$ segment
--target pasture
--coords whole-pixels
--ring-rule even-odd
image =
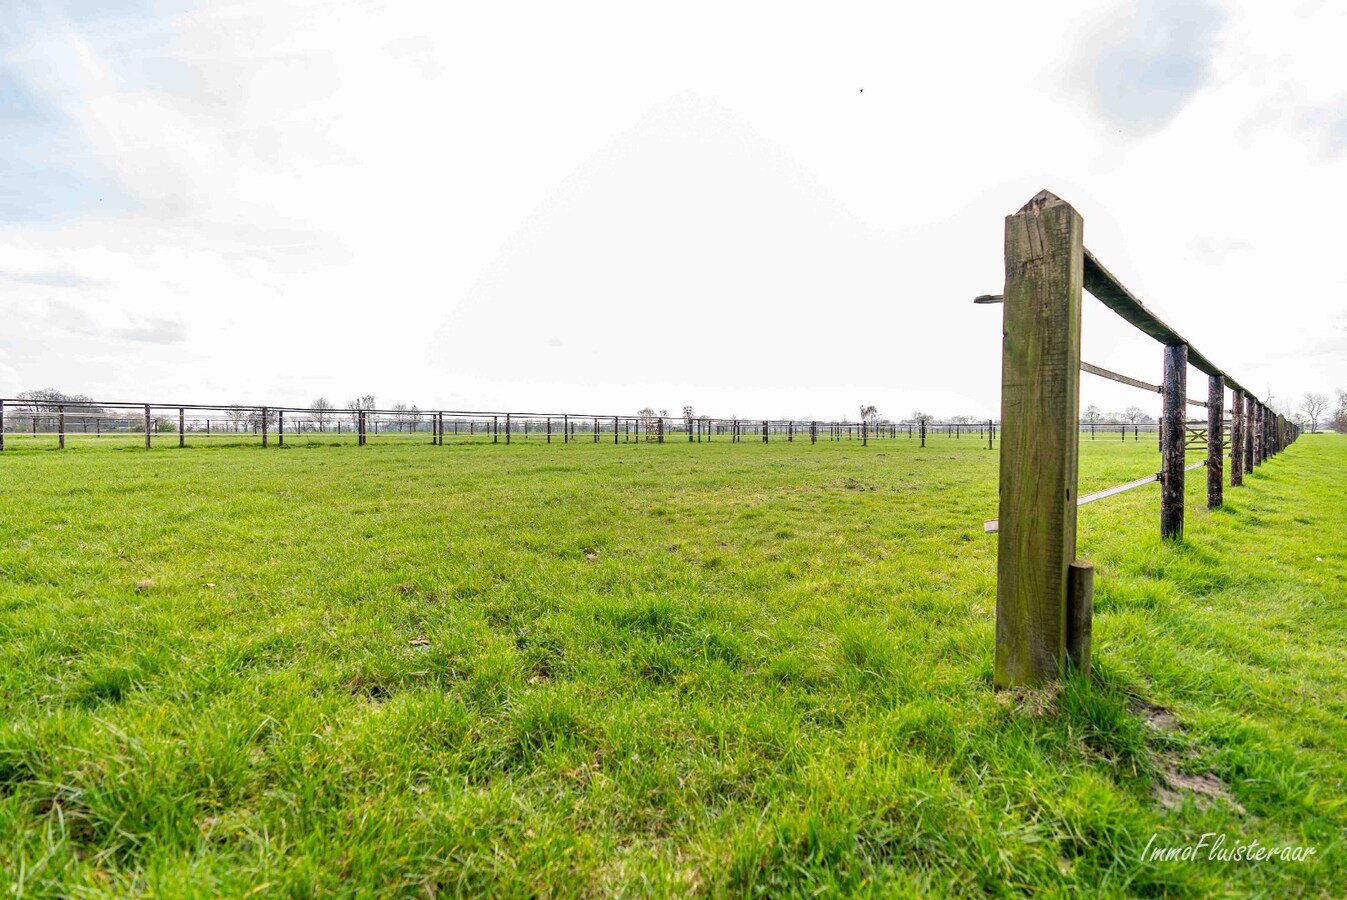
[[[981,525],[997,513],[997,455],[976,440],[789,443],[432,445],[411,439],[352,446],[135,448],[75,443],[63,453],[15,445],[0,458],[0,870],[6,887],[25,896],[242,893],[772,895],[839,891],[1015,895],[1031,889],[1111,895],[1346,894],[1347,772],[1347,438],[1313,434],[1250,474],[1214,514],[1203,508],[1203,478],[1189,478],[1185,540],[1165,545],[1157,533],[1159,487],[1136,490],[1080,510],[1080,555],[1096,565],[1094,680],[1031,693],[991,690],[997,541]],[[1187,845],[1206,833],[1318,848],[1308,862],[1147,862],[1147,842]],[[1082,494],[1157,471],[1155,441],[1081,441]]]

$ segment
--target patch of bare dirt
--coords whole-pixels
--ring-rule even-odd
[[[1181,771],[1184,760],[1191,762],[1197,755],[1191,748],[1184,753],[1170,749],[1155,753],[1155,761],[1161,774],[1161,782],[1155,786],[1153,793],[1155,800],[1166,809],[1179,810],[1190,798],[1200,810],[1205,810],[1218,800],[1245,815],[1247,810],[1231,795],[1229,788],[1218,775],[1212,772],[1193,774]],[[1129,707],[1133,713],[1143,718],[1152,728],[1165,735],[1180,735],[1184,733],[1181,724],[1169,709],[1143,700],[1134,700]]]

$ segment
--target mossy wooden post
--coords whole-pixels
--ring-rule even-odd
[[[1067,659],[1076,672],[1088,677],[1090,670],[1092,639],[1093,590],[1094,572],[1092,563],[1076,560],[1071,563],[1068,573],[1066,636]]]
[[[1252,436],[1252,463],[1250,470],[1262,464],[1261,450],[1263,437],[1263,421],[1261,404],[1255,401],[1250,418],[1250,429]]]
[[[1253,454],[1255,414],[1255,399],[1246,392],[1244,407],[1244,426],[1242,430],[1244,446],[1244,474],[1251,474],[1253,470]]]
[[[1233,392],[1232,400],[1231,421],[1230,483],[1232,487],[1243,485],[1243,463],[1244,459],[1243,440],[1244,423],[1243,418],[1244,392],[1238,390]]]
[[[1164,347],[1164,363],[1162,428],[1161,538],[1177,540],[1182,538],[1184,529],[1185,461],[1186,427],[1185,420],[1187,363],[1188,349],[1186,343]]]
[[[1003,314],[1003,346],[995,682],[1000,688],[1038,684],[1058,677],[1067,665],[1068,573],[1075,558],[1076,534],[1081,299],[1083,283],[1083,220],[1072,207],[1045,190],[1005,221],[1005,284]],[[925,420],[920,423],[924,445]]]
[[[1207,502],[1208,508],[1215,509],[1221,506],[1223,501],[1224,403],[1224,376],[1212,374],[1209,378],[1208,406]]]

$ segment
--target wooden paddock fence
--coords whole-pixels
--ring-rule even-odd
[[[998,533],[998,560],[995,683],[1004,687],[1033,685],[1056,678],[1071,669],[1089,674],[1092,627],[1093,567],[1075,557],[1078,506],[1157,482],[1160,486],[1160,532],[1165,541],[1183,538],[1186,471],[1206,467],[1207,505],[1214,509],[1222,504],[1227,432],[1232,486],[1298,438],[1301,429],[1274,411],[1142,304],[1083,245],[1083,218],[1067,203],[1045,190],[1005,220],[1005,282],[1003,294],[978,296],[976,303],[1003,303],[1003,335],[999,515],[985,527]],[[1163,414],[1157,431],[1162,454],[1160,472],[1086,496],[1078,496],[1078,409],[1081,371],[1162,396]],[[1081,292],[1087,291],[1131,324],[1164,345],[1159,384],[1113,372],[1081,360]],[[1186,393],[1189,366],[1207,375],[1206,399],[1189,399]],[[1184,413],[1189,406],[1206,408],[1206,427],[1190,427]],[[1185,450],[1200,442],[1207,450],[1205,461],[1186,467]]]
[[[56,449],[65,449],[68,438],[111,438],[135,435],[146,447],[254,440],[263,447],[284,446],[287,437],[346,439],[362,446],[377,438],[417,438],[435,446],[453,442],[512,443],[516,441],[618,443],[711,442],[856,442],[865,447],[874,441],[907,439],[923,446],[932,438],[981,441],[991,450],[1001,430],[994,420],[951,422],[838,421],[630,415],[440,410],[377,409],[343,410],[285,406],[79,401],[57,403],[20,398],[0,398],[0,451],[6,450],[6,438],[48,439]],[[1080,428],[1123,429],[1119,437],[1139,440],[1147,426],[1084,425]]]

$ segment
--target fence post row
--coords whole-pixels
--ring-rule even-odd
[[[1073,662],[1088,670],[1088,628],[1085,612],[1092,569],[1072,570],[1076,548],[1081,298],[1083,287],[1083,220],[1071,206],[1045,190],[1005,221],[1005,287],[1004,291],[998,572],[994,680],[1001,687],[1037,684],[1057,677]],[[1069,654],[1068,630],[1077,644]]]

